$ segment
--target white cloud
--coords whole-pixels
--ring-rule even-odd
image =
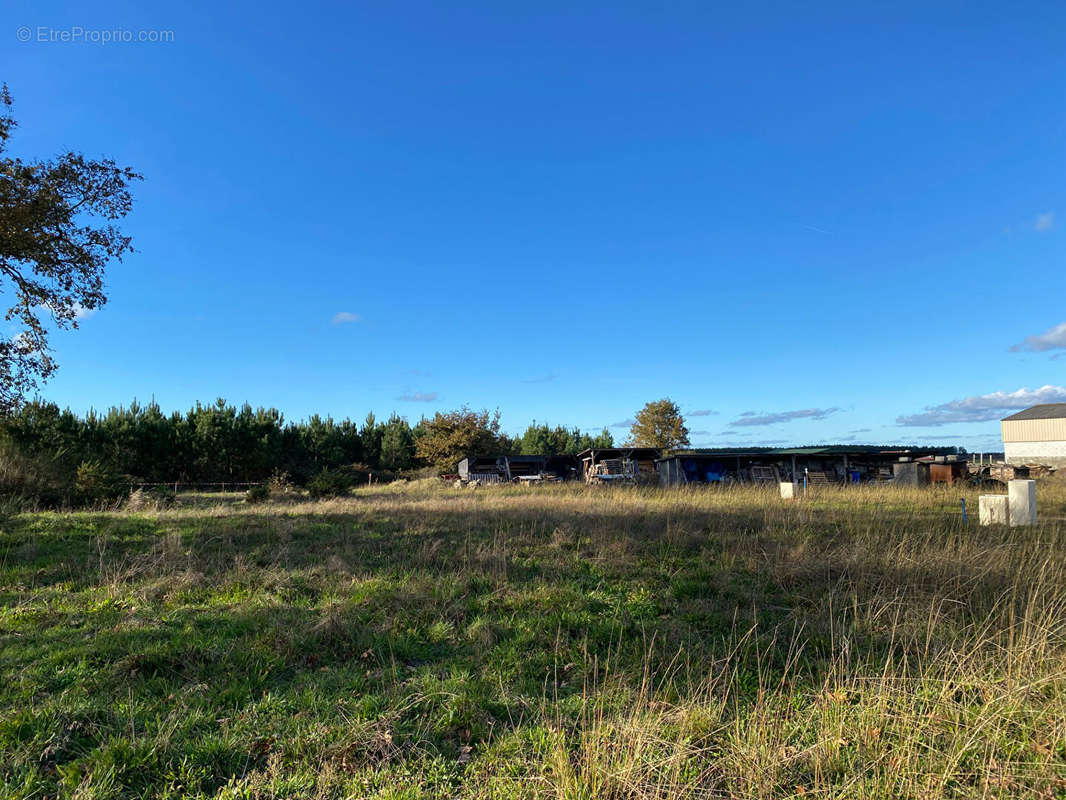
[[[1047,213],[1038,214],[1033,226],[1035,231],[1044,232],[1051,230],[1054,226],[1055,222],[1055,216],[1054,212],[1045,212]]]
[[[1027,336],[1022,342],[1010,347],[1010,352],[1041,352],[1054,349],[1066,348],[1066,321],[1053,327],[1041,334]]]
[[[71,315],[70,319],[72,319],[76,322],[82,321],[94,315],[100,309],[96,308],[88,308],[79,303],[74,303],[70,308]],[[41,304],[35,307],[36,311],[41,314],[47,313],[55,315],[55,312],[51,306],[47,304]]]
[[[762,426],[788,422],[798,419],[804,419],[821,420],[841,410],[840,408],[834,407],[823,409],[815,408],[763,414],[757,414],[752,411],[742,413],[738,419],[729,424],[732,426]]]
[[[930,407],[919,413],[897,417],[896,423],[902,426],[937,426],[954,423],[997,421],[1006,415],[1033,405],[1066,401],[1066,387],[1046,385],[1036,390],[1030,390],[1024,387],[1012,392],[1000,391],[977,396],[973,396]]]
[[[628,419],[624,420],[610,424],[608,427],[613,428],[630,428],[635,423],[635,419]]]
[[[438,396],[438,392],[415,392],[402,395],[396,398],[398,401],[405,402],[422,402],[427,403],[435,401]]]
[[[347,311],[343,311],[335,314],[332,319],[332,325],[362,322],[362,319],[360,315]]]
[[[694,417],[698,417],[716,415],[720,412],[718,412],[713,410],[705,409],[700,410],[695,410],[687,412],[687,416]]]

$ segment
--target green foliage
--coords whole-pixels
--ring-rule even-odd
[[[593,436],[576,428],[568,429],[562,426],[552,428],[545,424],[538,425],[534,420],[517,442],[520,455],[545,455],[576,454],[591,448],[607,448],[613,446],[613,438],[606,428],[598,436]]]
[[[271,496],[271,490],[268,484],[258,484],[248,489],[244,497],[244,501],[249,504],[256,504],[265,502],[269,500]]]
[[[17,125],[12,113],[12,99],[5,84],[0,89],[0,274],[4,280],[3,293],[12,298],[4,319],[20,328],[0,336],[0,410],[16,407],[26,393],[53,373],[57,367],[49,351],[48,322],[60,328],[77,328],[79,316],[106,303],[103,281],[105,266],[132,250],[131,241],[114,223],[132,210],[131,183],[142,177],[130,169],[117,166],[113,159],[91,160],[71,151],[48,160],[28,161],[4,155],[10,135]]]
[[[475,412],[464,406],[458,410],[444,413],[439,412],[430,420],[425,420],[420,424],[421,434],[416,441],[416,450],[419,457],[430,464],[446,470],[454,469],[460,459],[466,456],[492,455],[510,450],[511,442],[500,435],[500,415],[498,410],[491,414],[486,410]]]
[[[630,442],[633,446],[672,449],[689,446],[689,432],[685,425],[679,406],[668,398],[648,403],[637,414],[630,431]]]
[[[306,487],[311,499],[322,499],[341,496],[349,494],[354,483],[353,478],[349,471],[340,469],[323,469],[311,478],[307,483]]]
[[[385,425],[378,423],[373,412],[369,412],[366,417],[359,433],[363,448],[363,460],[371,465],[380,463],[382,444],[385,429]]]
[[[267,484],[270,494],[274,496],[286,496],[294,493],[295,489],[290,478],[288,473],[276,468],[270,476]]]
[[[398,471],[412,469],[415,465],[415,439],[411,428],[405,419],[393,414],[384,426],[380,442],[380,453],[379,462],[382,467],[388,470]]]
[[[515,441],[499,431],[499,415],[465,409],[422,420],[414,427],[395,413],[382,424],[369,414],[361,427],[349,419],[337,420],[316,414],[301,422],[287,422],[277,409],[230,405],[221,398],[210,404],[198,403],[186,412],[164,413],[157,403],[137,403],[79,416],[52,403],[40,401],[26,402],[16,411],[0,415],[0,438],[10,443],[22,457],[50,467],[67,486],[58,493],[66,497],[79,463],[97,462],[120,475],[135,476],[134,483],[250,483],[268,481],[273,473],[284,473],[294,484],[303,486],[315,473],[363,463],[372,474],[405,472],[431,465],[450,470],[465,455],[576,453],[590,447],[612,447],[609,430],[595,436],[572,429],[534,424]],[[41,490],[33,495],[50,495],[42,504],[52,506],[68,502]]]
[[[300,483],[323,468],[334,468],[361,460],[363,449],[357,426],[348,420],[339,422],[313,415],[307,422],[286,424],[282,414],[275,409],[231,406],[221,399],[212,404],[199,404],[185,413],[164,414],[156,403],[113,408],[103,415],[92,412],[81,418],[48,402],[27,402],[15,412],[0,416],[0,432],[26,456],[53,459],[71,474],[82,461],[100,461],[119,473],[133,475],[146,482],[250,482],[266,480],[275,471],[285,471]]]
[[[57,508],[70,502],[72,490],[72,474],[59,457],[50,457],[43,453],[28,453],[9,440],[0,440],[0,497],[10,508]]]
[[[73,484],[75,503],[81,506],[95,506],[113,502],[128,492],[129,482],[108,466],[98,461],[86,461],[78,465],[75,472]]]

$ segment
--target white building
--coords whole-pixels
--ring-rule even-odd
[[[1003,442],[1006,461],[1011,464],[1039,463],[1059,467],[1066,467],[1066,403],[1037,405],[1007,417],[1001,421]]]

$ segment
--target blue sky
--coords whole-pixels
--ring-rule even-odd
[[[398,412],[411,418],[464,405],[501,409],[505,429],[519,432],[531,419],[590,428],[625,422],[646,401],[669,395],[688,412],[694,445],[906,441],[998,448],[998,418],[1034,400],[1066,400],[1066,239],[1066,6],[1059,3],[770,4],[650,3],[301,3],[68,4],[36,1],[4,4],[0,63],[21,123],[10,149],[23,156],[48,156],[69,147],[131,165],[146,175],[126,226],[139,252],[108,270],[109,305],[53,339],[60,370],[41,395],[80,411],[154,397],[168,410],[215,398],[278,407],[290,417]],[[161,32],[169,41],[110,41],[142,31]]]

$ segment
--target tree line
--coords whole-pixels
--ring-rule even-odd
[[[304,483],[323,470],[345,469],[396,473],[427,467],[450,472],[461,457],[503,454],[552,455],[614,445],[608,430],[593,435],[573,428],[532,423],[522,435],[513,438],[500,430],[499,414],[465,408],[422,418],[412,425],[397,413],[382,421],[371,412],[360,422],[317,415],[297,422],[287,421],[278,409],[231,405],[222,399],[210,404],[199,403],[185,412],[165,413],[157,403],[138,403],[80,415],[49,402],[30,401],[0,417],[0,444],[8,455],[50,463],[73,473],[82,464],[94,464],[138,482],[256,482],[284,472],[296,483]]]

